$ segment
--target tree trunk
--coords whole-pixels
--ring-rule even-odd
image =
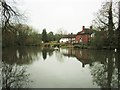
[[[120,49],[120,0],[118,4],[119,6],[119,20],[118,27],[117,32],[118,30],[117,34],[118,32],[118,89],[120,89],[120,55],[119,57]]]
[[[118,48],[120,51],[120,0],[118,6],[119,4],[119,19],[117,32],[118,34]]]
[[[113,23],[112,10],[112,0],[110,3],[108,14],[109,14],[108,19],[108,37],[109,43],[109,47],[112,47],[114,38],[114,33],[113,28],[114,24]]]

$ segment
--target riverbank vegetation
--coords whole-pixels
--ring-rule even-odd
[[[17,24],[13,26],[12,27],[10,31],[8,30],[3,31],[2,34],[2,45],[3,47],[16,46],[40,46],[44,44],[42,43],[49,43],[47,42],[51,43],[55,43],[59,42],[59,40],[62,36],[62,34],[55,34],[52,32],[47,33],[45,28],[44,30],[43,28],[43,30],[42,34],[37,32],[35,32],[35,30],[31,27],[26,24]]]

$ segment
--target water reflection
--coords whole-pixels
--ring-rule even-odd
[[[54,49],[44,48],[42,48],[42,54],[44,61],[47,57],[47,54],[50,56],[54,55],[53,54]]]
[[[90,56],[90,52],[89,54],[88,50],[84,49],[84,50],[69,48],[71,49],[64,49],[60,51],[62,52],[64,56],[73,57],[74,57],[79,61],[82,63],[82,67],[85,67],[86,63],[87,64],[91,65],[92,61],[89,57]]]
[[[43,49],[42,52],[42,54],[44,61],[47,57],[47,49]]]
[[[67,49],[66,51],[66,48],[64,52],[62,49],[62,52],[64,56],[73,57],[77,58],[77,61],[78,59],[81,63],[82,61],[82,67],[86,67],[85,66],[87,63],[90,67],[91,73],[93,79],[93,83],[95,83],[102,88],[117,88],[119,87],[120,89],[120,62],[119,64],[120,60],[120,52],[115,53],[114,51],[106,50],[85,50],[71,49]]]
[[[26,68],[23,66],[19,66],[15,64],[7,64],[3,62],[2,67],[2,88],[10,89],[11,88],[28,88],[29,87],[29,83],[31,82],[29,78],[29,74],[26,72]]]
[[[13,88],[22,88],[26,87],[25,88],[29,87],[29,82],[30,84],[32,80],[29,79],[29,76],[30,74],[26,72],[27,66],[25,66],[31,64],[36,60],[38,60],[40,55],[42,54],[44,61],[47,57],[47,53],[50,57],[51,56],[53,55],[53,51],[55,50],[51,49],[42,48],[44,49],[42,49],[39,47],[14,47],[10,48],[3,48],[2,55],[2,88],[8,88],[6,89]]]
[[[56,60],[60,61],[60,62],[64,63],[63,61],[68,57],[71,59],[71,58],[74,60],[78,60],[81,64],[82,62],[82,68],[89,68],[93,82],[93,84],[96,84],[102,88],[116,88],[116,87],[120,88],[120,52],[116,52],[108,50],[92,50],[82,49],[84,50],[76,49],[72,49],[74,48],[68,49],[63,49],[57,50],[45,48],[35,47],[28,48],[22,47],[20,48],[9,48],[3,49],[2,57],[3,63],[3,68],[2,72],[3,80],[3,87],[7,88],[10,87],[23,87],[27,86],[28,83],[26,83],[29,79],[29,75],[26,71],[26,68],[23,68],[27,65],[32,65],[35,61],[36,60],[43,60],[43,62],[49,61],[49,64],[52,59],[55,59],[51,64]],[[50,56],[52,58],[49,60]],[[44,63],[40,62],[43,64],[46,64]],[[37,69],[41,69],[39,68],[37,67]],[[67,64],[69,64],[70,63],[65,63]],[[55,63],[58,64],[60,63]],[[85,69],[87,70],[89,69]],[[45,69],[46,71],[46,68]]]
[[[118,88],[119,86],[120,79],[118,78],[119,76],[120,71],[119,73],[119,68],[120,66],[118,64],[119,58],[118,58],[120,54],[120,52],[116,53],[113,51],[101,51],[97,52],[93,51],[93,52],[90,56],[90,57],[94,57],[93,60],[97,62],[94,62],[92,67],[91,68],[91,73],[93,77],[93,82],[97,83],[97,84],[103,88]]]
[[[6,89],[13,88],[22,88],[26,87],[25,88],[29,87],[29,82],[30,84],[32,80],[29,79],[29,73],[26,72],[27,66],[24,65],[32,64],[35,59],[36,61],[36,59],[38,56],[40,48],[29,48],[21,47],[19,48],[15,47],[13,48],[3,48],[2,57],[2,88],[8,88]]]
[[[29,48],[24,47],[16,48],[18,47],[15,47],[11,48],[4,48],[2,54],[2,60],[7,63],[10,64],[14,64],[12,63],[20,65],[27,64],[32,64],[34,61],[35,60],[37,59],[41,50],[41,48],[31,47],[27,47]]]

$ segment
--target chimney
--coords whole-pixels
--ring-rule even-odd
[[[82,29],[83,32],[85,30],[85,26],[83,26]]]
[[[90,26],[90,30],[92,30],[92,26]]]

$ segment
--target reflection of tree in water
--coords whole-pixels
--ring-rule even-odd
[[[120,90],[120,51],[119,49],[118,53],[115,54],[116,59],[116,63],[118,70],[118,87]]]
[[[49,56],[46,55],[52,56],[54,51],[57,58],[57,60],[59,60],[61,62],[65,61],[63,60],[63,56],[60,52],[59,50],[56,50],[48,48],[43,48],[42,51],[42,56],[44,60]]]
[[[52,56],[53,54],[54,49],[49,49],[48,52],[49,56]]]
[[[93,82],[95,83],[102,88],[114,88],[119,87],[120,89],[120,52],[114,52],[114,50],[80,50],[78,49],[74,50],[76,49],[71,50],[73,49],[68,49],[68,51],[67,52],[63,52],[64,57],[65,56],[76,57],[79,61],[83,63],[83,68],[84,66],[84,64],[88,64],[90,65],[91,73],[93,78]]]
[[[27,47],[14,48],[16,47],[12,48],[4,48],[2,54],[2,60],[7,63],[11,64],[15,63],[20,65],[25,64],[31,64],[35,59],[36,61],[37,56],[38,58],[38,53],[42,51],[41,50],[40,48],[33,47],[25,48]]]
[[[50,57],[51,55],[52,57],[54,49],[44,48],[43,47],[42,51],[40,47],[15,47],[13,48],[3,48],[2,59],[3,61],[9,64],[11,64],[15,63],[19,65],[28,64],[34,63],[33,62],[34,60],[38,60],[39,55],[41,52],[44,60],[47,58],[47,53]]]
[[[22,66],[18,66],[15,64],[10,64],[12,65],[8,64],[7,64],[3,62],[2,69],[2,88],[8,88],[6,89],[13,88],[28,88],[29,83],[31,82],[29,78],[29,74],[27,73],[26,72],[26,68]]]
[[[93,82],[95,83],[102,88],[117,88],[119,86],[118,81],[119,83],[118,75],[119,71],[118,73],[118,67],[117,62],[118,64],[117,60],[119,59],[116,58],[116,54],[114,52],[110,51],[109,50],[109,54],[107,51],[106,55],[104,51],[103,54],[101,54],[103,53],[99,54],[97,52],[93,54],[93,52],[91,57],[95,57],[91,59],[96,59],[97,62],[93,63],[94,64],[90,67],[92,76],[93,76]],[[100,57],[104,59],[100,60],[99,59],[101,58],[98,58],[98,54],[99,56]]]
[[[54,55],[53,54],[54,49],[44,48],[42,50],[42,54],[44,61],[47,57],[47,54],[50,56]]]
[[[47,57],[47,50],[45,49],[42,50],[42,54],[44,61]]]
[[[0,89],[2,86],[2,61],[0,59]]]
[[[14,47],[12,48],[3,48],[2,57],[2,62],[3,60],[2,65],[3,63],[2,68],[2,82],[3,80],[2,84],[3,88],[24,88],[25,86],[25,89],[28,85],[28,84],[30,81],[28,77],[29,77],[29,74],[26,73],[26,68],[23,66],[21,65],[26,64],[31,64],[38,56],[38,55],[41,51],[41,49],[36,47],[27,47],[29,48],[23,47]]]
[[[63,54],[59,51],[55,51],[56,56],[58,61],[60,62],[64,62],[65,60]]]

